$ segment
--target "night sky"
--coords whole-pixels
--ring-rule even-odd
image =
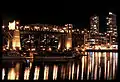
[[[23,8],[16,10],[10,10],[12,9],[5,10],[3,11],[2,16],[4,20],[11,20],[11,21],[15,19],[16,20],[20,20],[20,24],[22,25],[27,24],[42,23],[49,24],[54,24],[58,25],[61,24],[63,25],[67,23],[71,23],[75,26],[73,27],[82,28],[89,28],[90,24],[89,25],[90,21],[90,16],[95,15],[101,16],[100,17],[100,32],[105,31],[106,31],[106,21],[105,19],[108,14],[109,10],[110,11],[116,14],[117,14],[117,18],[120,18],[118,15],[120,12],[119,12],[117,7],[112,7],[108,6],[104,7],[100,6],[95,8],[94,6],[90,7],[92,6],[81,6],[78,4],[77,4],[74,6],[63,5],[65,6],[63,8],[61,4],[61,7],[56,6],[58,7],[53,6],[53,7],[50,6],[46,8],[39,6],[41,7],[31,8],[25,8],[21,9]],[[118,19],[117,23],[119,21]]]

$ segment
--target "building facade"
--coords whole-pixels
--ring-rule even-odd
[[[107,21],[107,40],[108,38],[107,42],[113,45],[116,44],[117,44],[117,35],[118,37],[117,30],[116,19],[116,15],[111,12],[109,12],[109,14],[107,18],[106,17]]]
[[[95,15],[95,16],[90,17],[90,37],[92,41],[94,41],[95,44],[98,44],[100,42],[98,41],[99,35],[99,17]]]

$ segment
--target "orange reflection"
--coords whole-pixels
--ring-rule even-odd
[[[40,67],[37,67],[36,65],[34,75],[34,80],[38,80],[39,79],[39,75]]]
[[[71,77],[71,63],[69,66],[69,81]]]
[[[83,80],[83,76],[84,70],[84,55],[82,58],[82,69],[81,76],[81,80]]]
[[[74,64],[73,62],[72,69],[72,81],[74,78]]]
[[[28,67],[26,67],[24,73],[24,80],[29,80],[30,68]]]
[[[104,62],[105,66],[104,71],[105,69],[104,75],[104,79],[106,79],[106,65],[107,61],[106,63],[107,57],[106,56],[106,52],[102,53],[104,54]]]
[[[107,72],[107,80],[109,80],[109,64],[110,62],[108,60],[108,64],[107,69],[108,67]]]
[[[48,80],[49,68],[48,66],[45,66],[44,71],[44,80]]]
[[[94,73],[94,62],[95,64],[94,57],[94,53],[93,51],[92,60],[92,68],[91,72],[92,76],[91,74],[91,79],[93,79]]]
[[[78,63],[77,70],[77,81],[79,77],[79,65]]]
[[[53,72],[53,80],[56,80],[57,78],[58,66],[54,65]]]
[[[15,68],[11,68],[8,73],[8,80],[15,80]]]

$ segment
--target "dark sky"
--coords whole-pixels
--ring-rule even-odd
[[[10,10],[12,9],[4,10],[3,13],[3,19],[16,20],[20,20],[20,23],[23,24],[39,23],[43,23],[60,24],[70,23],[74,24],[75,27],[84,28],[89,28],[89,23],[90,19],[89,21],[90,16],[94,15],[95,14],[99,16],[100,16],[100,27],[104,32],[105,24],[105,18],[107,15],[109,11],[111,11],[118,15],[120,12],[118,11],[119,7],[104,6],[104,8],[102,5],[98,6],[97,5],[93,6],[89,5],[85,4],[87,5],[79,6],[82,5],[78,3],[78,4],[61,5],[57,6],[57,4],[51,7],[50,5],[47,7],[43,7],[43,5],[41,6],[38,5],[37,7],[33,8],[24,8],[24,7],[17,10]],[[120,18],[119,15],[118,17]]]

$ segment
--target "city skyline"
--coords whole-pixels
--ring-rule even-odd
[[[6,15],[4,14],[2,18],[3,18],[3,23],[5,23],[9,21],[19,20],[21,24],[21,25],[25,26],[23,25],[36,24],[49,24],[56,25],[60,25],[64,26],[64,24],[67,24],[66,22],[67,21],[68,23],[68,24],[74,24],[73,25],[74,28],[80,28],[78,29],[85,28],[89,29],[90,27],[90,18],[91,16],[95,16],[95,15],[99,17],[99,29],[100,27],[99,31],[102,32],[106,32],[107,31],[106,26],[107,28],[107,23],[106,25],[107,20],[106,17],[110,14],[108,13],[112,11],[110,11],[106,13],[101,13],[103,14],[99,13],[95,13],[91,15],[89,13],[89,16],[85,15],[88,17],[84,17],[80,19],[80,17],[77,21],[75,18],[72,18],[76,20],[68,20],[69,21],[66,20],[64,21],[63,19],[61,20],[60,21],[58,17],[57,19],[57,15],[55,19],[55,15],[52,19],[52,17],[49,16],[45,17],[45,19],[44,18],[43,20],[44,16],[41,20],[40,17],[37,12],[37,16],[34,16],[34,14],[31,14],[27,16],[28,15],[22,15],[21,13],[17,14],[18,13],[14,14],[16,13],[11,13],[9,11],[8,15]],[[114,14],[116,14],[117,18],[116,16],[117,22],[116,23],[118,27],[118,23],[119,19],[118,21],[118,15],[116,13],[112,12]],[[28,17],[32,16],[33,16],[34,19],[31,18],[31,20],[27,19]],[[46,20],[47,17],[49,18],[47,19]],[[85,18],[84,19],[84,20],[81,19]],[[57,22],[54,21],[58,20],[57,21]],[[9,15],[11,14],[11,16]],[[85,16],[84,14],[83,16]],[[49,19],[51,18],[51,20]],[[36,18],[37,17],[39,18]]]

